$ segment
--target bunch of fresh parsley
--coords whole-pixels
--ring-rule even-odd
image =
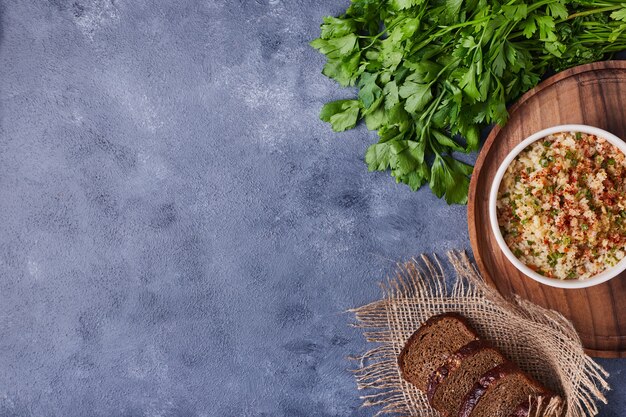
[[[506,105],[537,84],[546,71],[561,69],[606,58],[612,53],[626,48],[626,3],[610,0],[599,1],[581,0],[500,1],[470,0],[354,0],[342,17],[325,17],[320,36],[310,44],[328,58],[322,73],[345,86],[358,86],[358,98],[330,102],[323,107],[320,117],[338,131],[350,130],[363,118],[368,129],[378,131],[379,141],[368,148],[365,158],[370,170],[390,170],[392,176],[416,190],[427,183],[435,194],[450,203],[466,204],[471,166],[452,157],[453,152],[470,152],[478,149],[481,129],[493,123],[504,124],[507,119]]]

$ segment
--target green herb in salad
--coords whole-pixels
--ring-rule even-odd
[[[367,128],[378,132],[379,141],[368,148],[365,158],[370,170],[390,171],[397,181],[407,184],[415,191],[427,182],[435,194],[450,203],[466,203],[471,166],[452,157],[454,152],[471,152],[479,148],[481,130],[492,123],[505,124],[507,117],[506,104],[534,86],[549,69],[557,71],[576,65],[607,58],[614,52],[626,49],[626,3],[613,0],[596,1],[544,0],[537,1],[435,0],[354,0],[340,17],[325,17],[320,36],[310,44],[328,58],[322,73],[344,86],[357,86],[357,98],[329,102],[323,107],[320,117],[331,124],[334,131],[343,131],[355,127],[359,120],[364,120]]]

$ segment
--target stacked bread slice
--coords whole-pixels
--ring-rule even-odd
[[[402,377],[426,394],[431,405],[444,417],[528,417],[532,400],[540,397],[546,398],[555,396],[522,371],[487,342],[479,339],[477,334],[464,317],[456,313],[448,313],[432,317],[411,336],[400,353],[398,361]]]

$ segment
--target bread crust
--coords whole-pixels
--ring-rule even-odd
[[[467,318],[456,312],[447,312],[449,313],[444,313],[430,317],[425,323],[412,334],[405,344],[398,357],[398,364],[402,378],[407,381],[409,381],[407,373],[404,368],[404,358],[414,343],[419,340],[419,336],[439,321],[445,318],[454,318],[463,323],[468,330],[477,338],[479,337],[474,329],[467,320]]]
[[[459,411],[459,417],[469,417],[474,409],[490,386],[501,379],[515,372],[521,372],[515,364],[509,361],[507,361],[487,371],[475,384],[473,388],[467,393]]]
[[[437,390],[450,374],[457,370],[461,365],[463,360],[474,355],[481,350],[484,349],[492,348],[492,346],[488,341],[482,340],[474,340],[463,346],[449,357],[444,364],[434,371],[429,377],[427,392],[426,394],[431,405],[435,394]]]
[[[533,385],[537,391],[537,396],[550,397],[555,395],[536,381],[527,374],[517,367],[517,365],[509,361],[507,361],[502,364],[498,365],[487,372],[476,382],[474,386],[466,395],[460,410],[458,417],[469,417],[482,397],[494,383],[507,376],[514,373],[518,373],[524,376],[529,384]],[[514,409],[510,417],[527,417],[530,409],[530,404],[527,399]]]

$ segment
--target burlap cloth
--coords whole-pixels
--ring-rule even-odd
[[[361,328],[367,341],[375,343],[375,347],[364,354],[354,358],[358,364],[355,373],[359,389],[366,391],[362,397],[365,406],[379,406],[375,416],[387,413],[419,417],[440,416],[428,404],[425,395],[401,378],[397,364],[397,357],[409,336],[428,318],[439,313],[457,311],[466,316],[482,337],[493,342],[508,357],[546,386],[562,396],[563,402],[543,404],[542,410],[534,410],[533,415],[576,417],[595,416],[598,412],[597,401],[607,402],[602,391],[610,389],[605,379],[608,375],[604,369],[584,353],[580,340],[572,324],[559,313],[538,306],[519,298],[507,301],[496,291],[484,283],[477,270],[464,253],[453,252],[448,254],[448,262],[440,263],[436,257],[421,257],[398,267],[397,276],[382,284],[383,296],[381,300],[353,310],[357,327]],[[446,287],[446,273],[454,276],[452,288]]]

